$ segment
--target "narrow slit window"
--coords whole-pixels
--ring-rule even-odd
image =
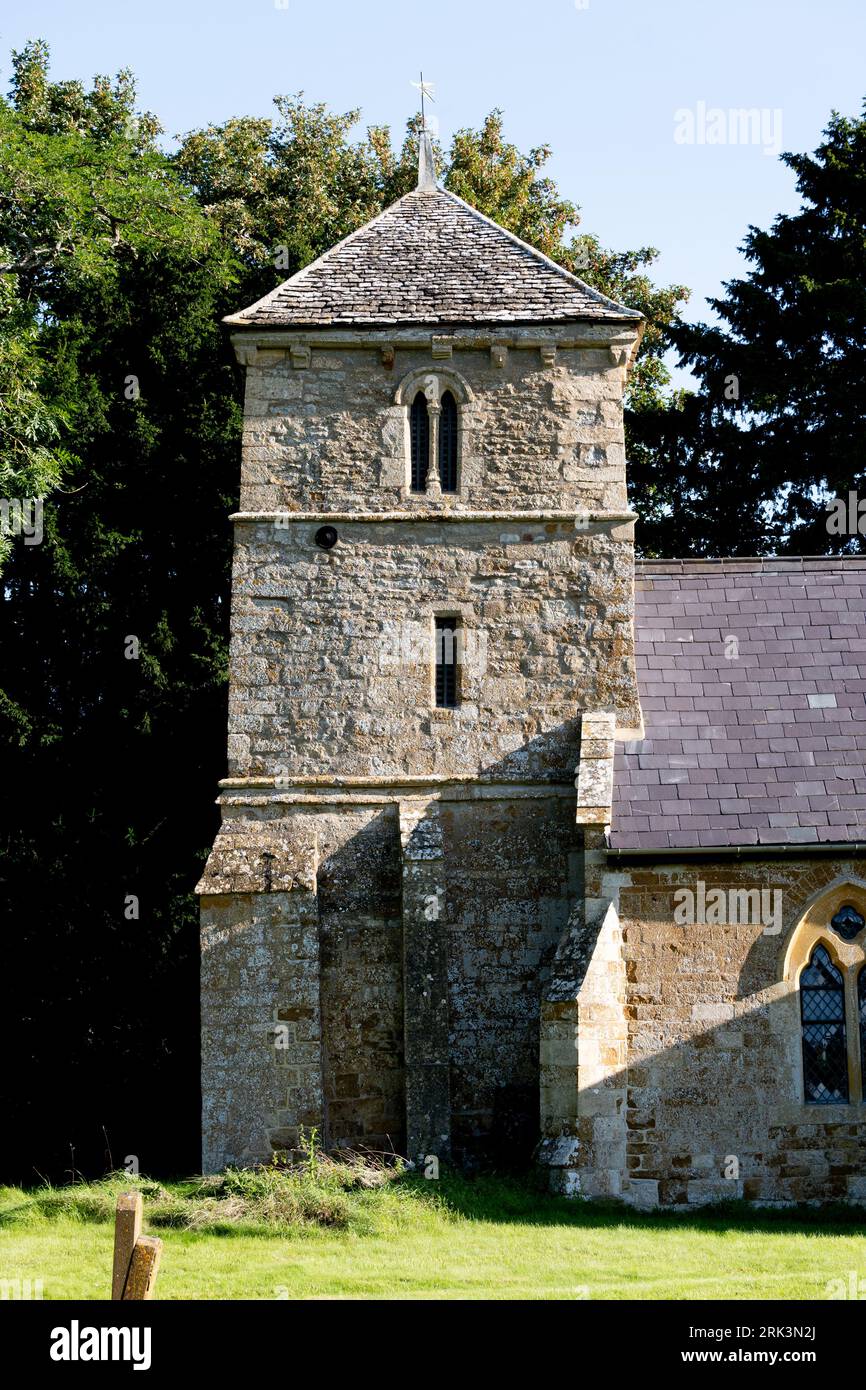
[[[858,981],[858,1005],[859,1037],[861,1060],[861,1075],[863,1079],[864,1094],[862,1099],[866,1100],[866,964],[859,970]]]
[[[819,944],[814,951],[800,978],[801,1017],[805,1098],[807,1104],[847,1104],[849,1100],[848,1059],[846,1033],[844,984],[842,974],[834,965],[827,950]]]
[[[430,423],[426,397],[420,390],[416,395],[412,404],[410,416],[411,462],[411,491],[416,492],[424,492],[426,487],[430,446]]]
[[[458,412],[455,398],[451,391],[446,391],[441,398],[441,411],[439,425],[438,465],[441,490],[447,493],[457,492],[458,426]]]
[[[454,617],[444,617],[435,619],[435,703],[438,708],[456,708],[458,703],[458,619]]]

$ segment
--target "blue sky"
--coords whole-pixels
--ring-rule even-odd
[[[690,317],[705,316],[704,300],[744,267],[737,249],[750,222],[767,226],[776,213],[797,207],[792,177],[772,152],[772,122],[780,120],[782,149],[812,150],[832,108],[856,115],[866,94],[866,5],[857,0],[614,0],[447,0],[400,4],[393,0],[245,0],[153,0],[135,5],[109,0],[32,0],[0,22],[3,86],[8,85],[8,52],[35,36],[49,40],[55,78],[84,77],[130,65],[138,77],[141,106],[156,111],[170,135],[241,114],[270,114],[272,95],[299,91],[336,109],[361,108],[363,122],[389,123],[399,135],[418,98],[410,83],[420,68],[436,83],[436,113],[444,142],[460,126],[477,126],[494,105],[504,109],[507,136],[523,149],[546,142],[554,150],[549,169],[563,192],[582,207],[582,226],[614,249],[652,244],[661,250],[655,278],[693,287]],[[678,110],[700,122],[700,102],[706,113],[758,107],[768,123],[763,141],[711,143],[684,143],[675,139]]]

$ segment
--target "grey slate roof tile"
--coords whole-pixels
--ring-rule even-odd
[[[642,315],[607,298],[489,219],[454,194],[440,189],[415,189],[253,305],[225,320],[229,325],[267,328],[339,325],[549,323],[590,320],[639,322]]]
[[[717,561],[638,561],[636,576],[636,651],[647,737],[617,745],[611,846],[620,849],[683,848],[866,841],[866,682],[862,654],[866,649],[866,557]],[[725,642],[730,633],[740,637],[739,659],[726,659]]]

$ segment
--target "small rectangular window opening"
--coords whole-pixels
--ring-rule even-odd
[[[435,703],[438,708],[454,708],[458,707],[459,619],[455,617],[436,617],[435,622]]]

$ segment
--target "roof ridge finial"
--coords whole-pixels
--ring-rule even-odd
[[[433,93],[433,83],[425,81],[421,71],[420,82],[411,84],[419,89],[421,98],[421,128],[419,134],[419,154],[417,190],[436,190],[436,171],[431,137],[427,129],[425,99],[435,100]]]

